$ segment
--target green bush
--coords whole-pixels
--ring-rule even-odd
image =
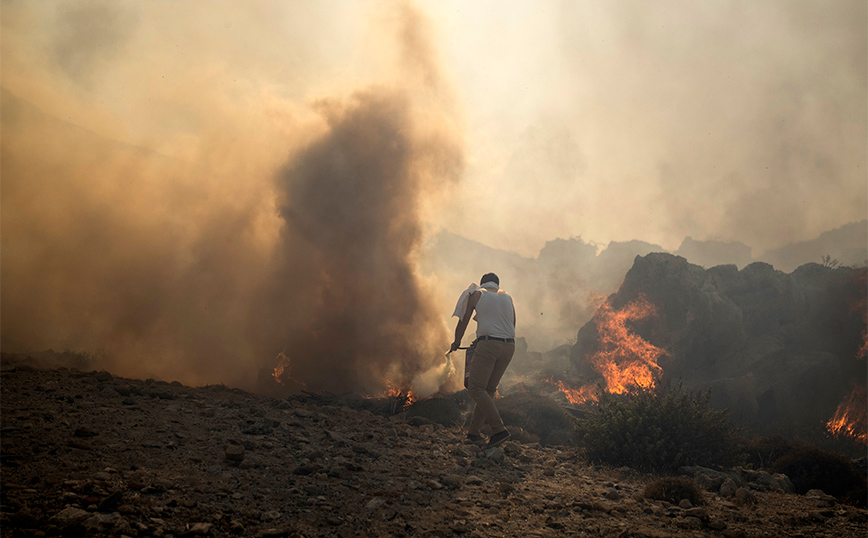
[[[684,392],[680,387],[676,390],[660,389],[617,395],[604,394],[577,428],[579,440],[584,447],[589,460],[616,466],[625,466],[644,471],[672,473],[682,466],[697,465],[712,467],[730,467],[741,462],[743,456],[736,432],[726,411],[716,411],[710,405],[709,392]]]
[[[663,477],[648,483],[643,490],[643,496],[650,499],[663,500],[677,505],[681,500],[686,499],[694,506],[703,505],[705,501],[703,492],[696,483],[692,479],[684,477]]]
[[[866,506],[866,497],[868,493],[865,476],[860,472],[850,460],[845,457],[810,446],[806,446],[777,459],[774,463],[773,470],[787,475],[793,483],[797,493],[803,494],[812,489],[819,489],[828,494],[834,496],[843,502],[862,507]]]

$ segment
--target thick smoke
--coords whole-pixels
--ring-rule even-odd
[[[453,178],[461,169],[461,153],[450,139],[434,137],[423,139],[416,134],[408,95],[375,90],[358,93],[347,102],[321,104],[329,126],[328,132],[308,146],[281,172],[279,184],[287,199],[280,207],[280,215],[287,223],[282,239],[287,254],[285,279],[303,286],[289,298],[289,307],[303,312],[302,324],[292,324],[285,354],[290,360],[292,377],[315,389],[340,393],[381,387],[386,377],[396,383],[409,383],[422,367],[435,366],[435,360],[443,361],[443,343],[449,341],[441,317],[422,288],[413,261],[423,236],[419,213],[420,198],[429,187],[424,179],[435,177],[425,168],[436,162]]]
[[[4,3],[2,98],[2,349],[7,352],[72,349],[94,353],[96,365],[122,375],[254,387],[282,351],[292,359],[292,378],[313,389],[337,392],[380,390],[387,375],[394,383],[429,382],[423,390],[434,391],[449,372],[442,355],[449,338],[414,267],[422,236],[421,218],[440,190],[456,181],[463,163],[460,141],[452,122],[444,83],[423,18],[409,5],[387,6],[388,16],[370,17],[379,35],[391,35],[396,67],[379,71],[376,84],[338,75],[327,84],[261,78],[292,65],[294,76],[310,72],[299,58],[312,24],[337,24],[309,7],[266,4],[244,10],[229,2],[212,11],[210,2],[179,23],[174,10],[135,3],[90,2],[75,9]],[[71,27],[81,16],[89,19],[99,35],[85,35]],[[223,39],[222,31],[236,37],[264,36],[261,40]],[[287,24],[299,39],[286,41]],[[262,43],[281,43],[286,49],[268,48]],[[123,46],[110,54],[104,46]]]

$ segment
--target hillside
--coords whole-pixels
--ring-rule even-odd
[[[221,386],[192,388],[177,383],[123,379],[104,372],[85,372],[62,368],[36,370],[4,354],[2,380],[2,524],[4,536],[263,536],[601,536],[642,537],[865,536],[867,514],[816,492],[807,497],[785,493],[745,480],[745,503],[707,491],[705,506],[681,507],[642,497],[643,486],[655,477],[629,471],[587,465],[575,448],[509,442],[489,452],[463,442],[461,427],[444,427],[400,414],[387,418],[337,399],[325,400],[310,396],[276,400]]]

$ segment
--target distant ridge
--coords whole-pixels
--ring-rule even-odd
[[[835,229],[824,232],[814,239],[788,244],[782,247],[765,252],[756,259],[771,264],[777,269],[786,272],[791,272],[800,266],[810,262],[821,263],[824,256],[829,256],[844,266],[863,266],[868,258],[868,219],[850,223]]]

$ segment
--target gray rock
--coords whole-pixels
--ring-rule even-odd
[[[684,519],[676,521],[676,524],[680,527],[684,529],[693,530],[701,530],[702,526],[702,522],[698,518],[692,517],[685,517]]]
[[[486,450],[484,454],[486,458],[499,464],[503,462],[505,458],[504,453],[497,447],[493,447]]]
[[[482,479],[474,475],[469,475],[465,481],[466,484],[471,485],[481,485],[485,482]]]
[[[301,418],[308,418],[306,419],[312,418],[314,414],[312,412],[302,408],[296,408],[294,411],[295,415]]]
[[[784,474],[778,473],[771,476],[772,480],[772,489],[782,491],[785,493],[791,494],[795,493],[795,488],[791,480]]]
[[[747,505],[751,505],[756,503],[758,499],[757,499],[756,495],[747,488],[743,487],[739,487],[736,491],[734,496],[738,504]]]
[[[734,495],[738,488],[737,484],[730,478],[726,478],[720,488],[719,493],[721,497],[726,498],[732,497]]]
[[[62,525],[69,525],[79,523],[81,523],[91,516],[91,513],[75,507],[67,507],[56,514],[50,519]]]
[[[84,524],[85,528],[92,530],[107,529],[128,526],[128,524],[117,511],[110,513],[100,513],[94,514],[85,521]]]
[[[98,511],[103,513],[112,512],[116,510],[123,498],[123,491],[115,491],[109,496],[102,500],[98,506]]]

